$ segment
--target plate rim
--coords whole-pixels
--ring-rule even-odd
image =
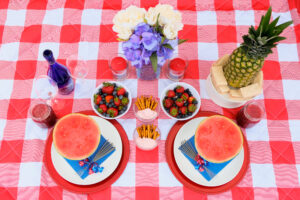
[[[170,169],[179,182],[180,182],[185,186],[190,189],[196,192],[200,192],[208,194],[215,194],[223,192],[228,190],[239,183],[242,179],[246,173],[248,169],[250,160],[250,155],[247,140],[243,133],[244,141],[243,145],[244,151],[244,161],[242,167],[237,175],[229,182],[225,184],[219,186],[213,187],[203,186],[193,182],[182,173],[176,163],[173,150],[174,140],[177,134],[180,129],[185,123],[189,121],[189,120],[185,121],[180,121],[176,122],[170,130],[168,136],[166,140],[165,145],[166,160]],[[215,115],[221,115],[215,112],[209,111],[200,111],[192,119],[200,117],[205,117]]]
[[[57,173],[63,178],[69,182],[78,185],[90,185],[98,183],[105,180],[105,179],[109,177],[118,166],[121,160],[123,150],[123,146],[121,138],[119,134],[118,133],[118,131],[111,122],[98,116],[88,115],[93,118],[97,118],[95,121],[98,123],[97,119],[98,120],[103,121],[100,123],[107,123],[112,126],[114,127],[117,132],[117,133],[115,133],[118,138],[118,140],[120,140],[121,145],[120,149],[121,149],[120,155],[118,155],[118,161],[116,161],[116,165],[114,169],[108,176],[101,180],[97,180],[97,182],[93,181],[91,183],[87,183],[83,184],[84,183],[79,183],[73,180],[69,177],[62,175],[59,170],[57,170],[55,163],[52,158],[52,151],[56,151],[56,152],[58,155],[56,156],[60,156],[63,158],[57,151],[55,148],[53,144],[53,141],[52,143],[50,151],[51,151],[51,160],[54,167]],[[81,179],[81,182],[86,182],[86,179]],[[69,164],[65,161],[64,159],[65,163],[65,164]],[[104,131],[101,131],[101,134],[103,137],[102,132]],[[104,139],[108,139],[110,138],[106,138]],[[100,179],[100,178],[101,177],[97,178]],[[70,167],[72,168],[71,165]],[[108,133],[107,135],[109,135]]]
[[[56,171],[51,161],[51,156],[50,149],[53,139],[52,135],[53,131],[51,130],[46,142],[43,161],[48,172],[50,176],[57,185],[69,191],[76,193],[82,194],[86,194],[98,192],[105,189],[109,187],[121,176],[125,169],[129,160],[130,148],[128,137],[124,129],[120,123],[116,120],[110,120],[111,123],[116,127],[118,131],[122,141],[123,149],[121,160],[118,166],[114,172],[107,178],[99,183],[91,185],[79,185],[71,183],[62,178]],[[85,110],[76,113],[79,113],[90,115],[97,116],[93,110]]]

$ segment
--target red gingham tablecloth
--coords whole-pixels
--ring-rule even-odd
[[[0,0],[0,157],[0,199],[152,199],[299,199],[300,193],[300,65],[300,32],[299,1],[295,0],[162,0],[66,0]],[[135,148],[132,138],[132,133],[138,122],[135,118],[132,108],[126,116],[118,121],[123,125],[130,141],[130,157],[129,162],[122,176],[109,189],[90,195],[80,195],[67,191],[56,185],[49,175],[43,163],[43,156],[45,143],[49,130],[40,128],[29,118],[28,109],[33,99],[37,98],[32,89],[33,79],[47,71],[47,64],[42,55],[43,49],[50,48],[59,62],[64,63],[67,56],[74,53],[78,54],[79,60],[86,60],[89,71],[83,87],[76,87],[72,95],[58,99],[62,108],[56,108],[56,112],[61,116],[68,113],[91,109],[90,99],[93,89],[100,83],[113,77],[108,67],[107,57],[120,51],[120,44],[115,40],[116,35],[112,30],[112,18],[119,10],[127,7],[131,4],[147,8],[160,2],[170,4],[182,12],[184,28],[178,36],[189,40],[177,49],[179,53],[187,56],[190,61],[184,81],[193,85],[200,93],[202,102],[201,109],[218,112],[234,119],[238,109],[224,109],[214,104],[208,97],[205,90],[205,81],[212,63],[225,54],[230,54],[242,41],[242,35],[247,33],[249,25],[258,25],[261,16],[271,5],[273,9],[272,18],[281,16],[279,23],[293,19],[295,23],[282,33],[287,39],[280,43],[272,55],[268,56],[263,67],[264,75],[264,93],[255,99],[264,103],[266,111],[265,118],[255,127],[244,130],[250,149],[250,165],[245,177],[237,186],[226,192],[216,195],[207,195],[193,192],[182,185],[171,172],[165,158],[165,141],[169,130],[175,122],[162,113],[156,122],[162,132],[162,138],[158,148],[150,152],[144,152]],[[134,72],[124,83],[129,87],[134,98],[138,95],[149,94],[159,96],[162,89],[171,83],[163,73],[158,81],[144,82],[137,79]]]

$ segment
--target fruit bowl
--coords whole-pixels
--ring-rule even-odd
[[[133,108],[135,115],[137,119],[143,122],[150,122],[156,119],[159,115],[160,109],[159,100],[157,97],[153,97],[149,95],[142,95],[138,97],[137,97],[135,101],[134,100]],[[151,98],[152,102],[147,105],[145,105],[144,109],[141,109],[140,103],[142,100],[143,98],[144,102]],[[149,111],[149,107],[151,107],[150,112],[148,111],[144,111],[148,108]],[[146,117],[142,116],[144,115],[148,115]],[[156,116],[155,114],[152,114],[156,112]],[[153,111],[155,112],[151,112],[151,110]],[[154,105],[157,104],[156,106]],[[139,108],[138,106],[139,104]]]
[[[130,90],[123,84],[118,82],[112,81],[108,81],[110,82],[104,82],[100,84],[100,85],[96,87],[91,98],[91,104],[93,109],[96,114],[103,118],[108,119],[116,119],[121,117],[125,115],[128,111],[131,105],[132,99]],[[124,88],[122,90],[122,92],[120,88]],[[124,103],[127,102],[127,104]],[[126,99],[128,100],[123,100]]]
[[[160,104],[162,109],[166,115],[173,119],[179,120],[181,121],[190,119],[194,117],[198,112],[200,108],[201,104],[201,99],[199,94],[195,88],[189,84],[182,82],[178,82],[168,85],[162,92],[160,98]],[[191,96],[195,99],[189,102],[188,99],[185,103],[184,101],[184,106],[177,106],[177,104],[175,102],[168,111],[164,105],[164,101],[169,97],[167,97],[167,93],[169,90],[173,90],[175,93],[175,97],[172,98],[174,98],[173,101],[176,102],[176,101],[180,95],[178,96],[174,90],[177,86],[181,86],[184,88],[184,92],[182,94],[187,92],[185,91],[189,91],[190,94],[189,97]],[[179,110],[179,108],[181,113],[181,107],[186,107],[188,108],[190,104],[192,104],[196,107],[193,112],[189,112],[183,116],[180,116]],[[178,109],[178,113],[179,113],[176,117],[172,116],[169,112],[172,108],[173,107],[177,107]]]

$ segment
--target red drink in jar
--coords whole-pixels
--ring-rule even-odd
[[[185,59],[177,57],[171,60],[168,65],[168,70],[167,74],[168,78],[172,80],[177,81],[181,80],[184,76],[185,70],[187,66],[187,61]]]
[[[41,102],[38,103],[34,105],[33,106],[30,111],[31,116],[34,122],[38,123],[39,126],[44,128],[48,128],[52,127],[55,123],[57,118],[53,110],[50,106],[45,103]]]
[[[237,122],[241,127],[246,128],[246,127],[248,128],[253,126],[261,120],[264,114],[264,110],[260,104],[256,102],[251,102],[247,104],[238,112],[238,113],[236,118]]]
[[[110,62],[110,67],[114,76],[115,79],[119,80],[123,80],[127,78],[128,72],[128,63],[123,57],[119,56],[112,58]]]

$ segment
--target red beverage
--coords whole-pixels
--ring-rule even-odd
[[[253,126],[261,120],[263,116],[264,112],[263,108],[256,102],[250,102],[241,109],[238,113],[236,118],[237,122],[241,127],[246,128],[246,127],[248,128]]]
[[[184,76],[185,70],[187,66],[187,61],[181,58],[178,57],[171,60],[168,65],[168,70],[167,74],[168,78],[172,80],[177,81],[181,80]]]
[[[38,126],[45,128],[49,127],[48,128],[52,127],[55,123],[56,121],[56,117],[54,112],[52,108],[48,105],[44,103],[39,103],[35,105],[34,105],[30,113],[33,120],[34,121],[40,125]]]
[[[128,64],[127,60],[120,56],[118,56],[111,59],[109,65],[115,79],[118,80],[123,80],[127,78],[128,72],[127,67],[128,69]]]
[[[185,68],[186,64],[184,60],[180,58],[176,58],[172,60],[171,59],[170,65],[170,69],[173,69],[171,70],[182,72]]]
[[[126,69],[127,67],[127,63],[125,59],[121,57],[114,57],[111,61],[111,66],[112,70],[117,71],[121,71]]]

